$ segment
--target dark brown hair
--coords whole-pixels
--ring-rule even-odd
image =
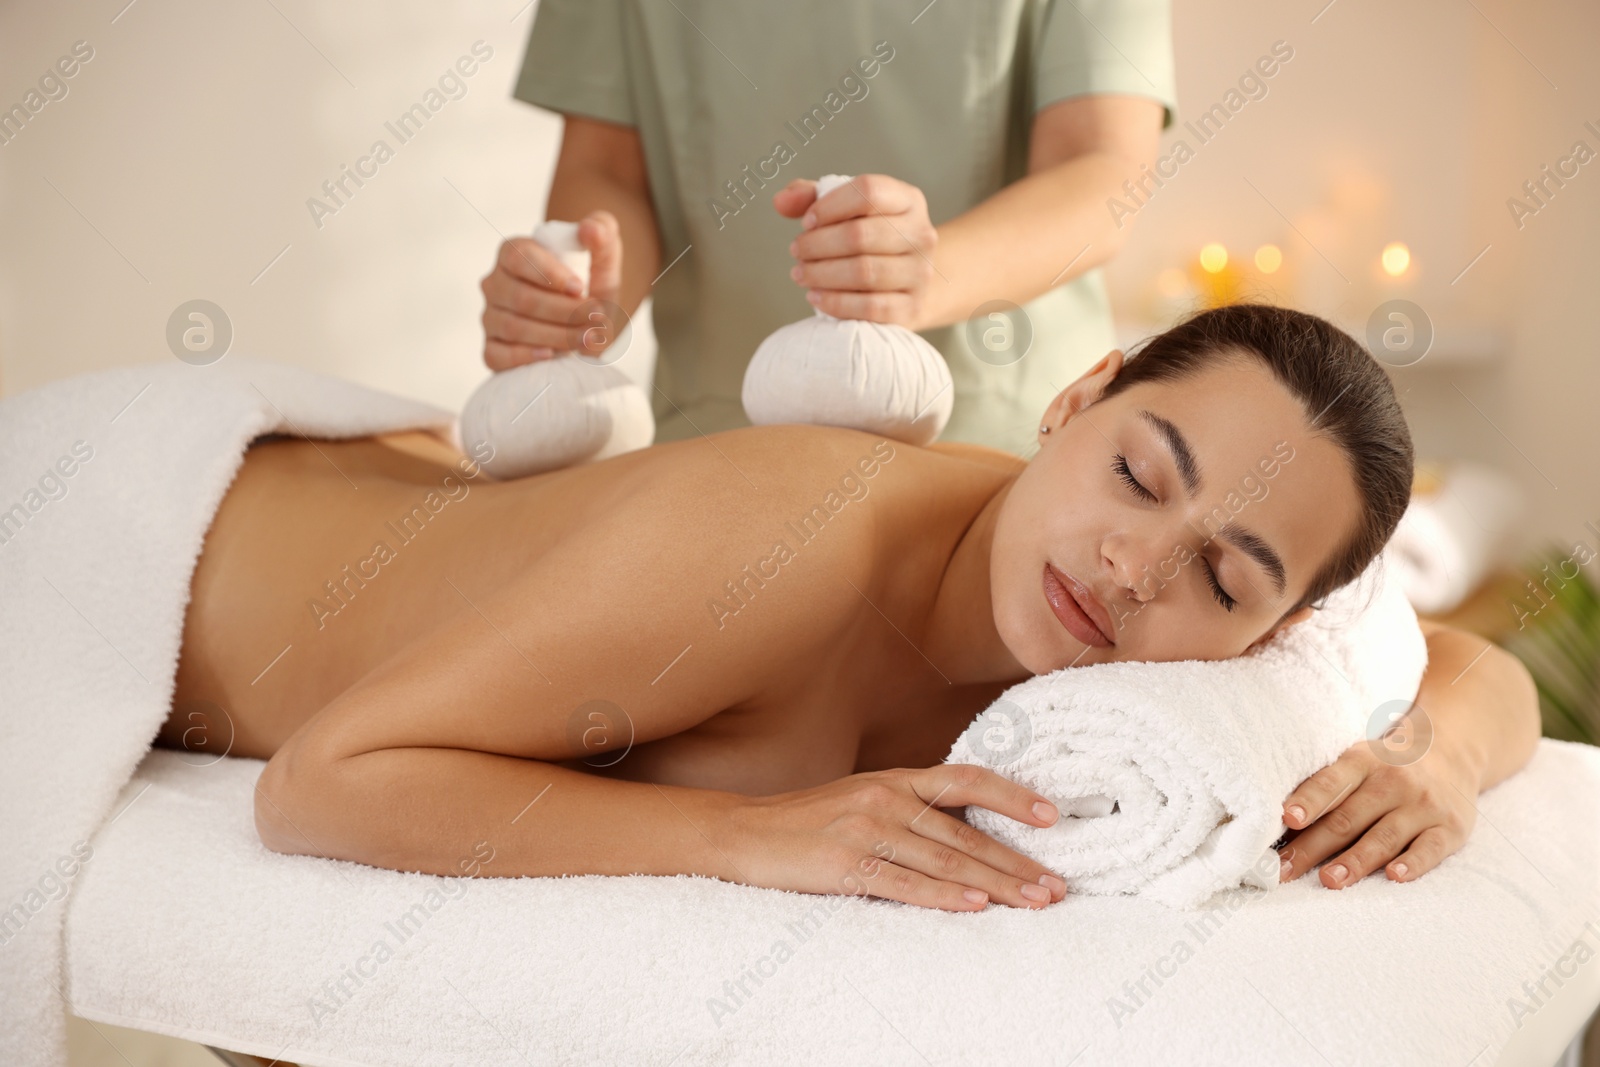
[[[1408,504],[1413,475],[1413,448],[1407,424],[1386,372],[1359,342],[1323,319],[1297,310],[1254,304],[1238,304],[1204,311],[1143,343],[1104,392],[1104,400],[1143,382],[1173,381],[1197,372],[1221,359],[1248,357],[1259,359],[1300,402],[1314,431],[1332,439],[1346,455],[1363,509],[1353,533],[1311,580],[1304,596],[1287,614],[1313,603],[1357,577],[1388,541]]]

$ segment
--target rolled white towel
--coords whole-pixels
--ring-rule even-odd
[[[953,408],[953,385],[949,369],[939,351],[916,333],[898,325],[835,318],[817,309],[812,316],[777,329],[761,343],[746,370],[741,401],[752,424],[802,423],[852,427],[920,446],[935,440],[948,421]],[[817,199],[851,180],[848,176],[826,175],[817,181]]]
[[[648,446],[654,438],[655,424],[648,397],[625,373],[601,359],[574,352],[495,373],[474,392],[463,409],[457,426],[458,445],[475,455],[494,478],[509,479],[598,460]],[[532,238],[556,254],[587,286],[591,256],[577,240],[577,223],[553,221],[537,226]]]
[[[1426,645],[1412,610],[1382,557],[1356,582],[1334,594],[1312,618],[1285,630],[1254,652],[1230,660],[1102,664],[1063,670],[1016,685],[977,719],[955,744],[947,762],[981,764],[1042,793],[1058,805],[1063,816],[1052,828],[1034,828],[977,807],[966,809],[971,824],[1059,872],[1072,892],[1096,895],[1139,894],[1176,908],[1198,907],[1220,890],[1243,885],[1276,887],[1279,863],[1272,846],[1283,833],[1282,803],[1299,784],[1364,737],[1372,738],[1382,757],[1395,763],[1418,759],[1431,737],[1422,710],[1400,723],[1415,696],[1426,664]]]
[[[1506,539],[1523,498],[1514,481],[1492,468],[1470,463],[1456,463],[1447,470],[1438,492],[1414,497],[1392,539],[1390,548],[1403,588],[1416,610],[1432,614],[1449,611],[1461,603],[1486,577]]]

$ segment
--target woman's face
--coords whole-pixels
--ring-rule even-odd
[[[1130,660],[1158,661],[1231,658],[1307,612],[1284,619],[1317,572],[1356,528],[1359,497],[1342,450],[1314,430],[1300,404],[1259,360],[1246,356],[1223,360],[1177,381],[1139,384],[1103,402],[1098,396],[1120,369],[1121,353],[1113,353],[1054,400],[1043,421],[1052,431],[1040,436],[1041,450],[1018,477],[999,511],[990,562],[991,600],[1000,638],[1024,667],[1037,675],[1071,665]]]

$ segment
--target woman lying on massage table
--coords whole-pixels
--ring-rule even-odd
[[[194,575],[167,746],[230,738],[232,755],[270,759],[256,790],[255,822],[268,848],[438,874],[695,874],[820,894],[847,891],[859,870],[870,894],[948,910],[1046,906],[1070,887],[944,810],[975,804],[1040,827],[1058,818],[1047,800],[987,769],[939,764],[968,723],[1012,683],[1066,666],[1113,661],[1229,658],[1308,615],[1315,601],[1359,573],[1387,540],[1408,501],[1412,444],[1387,376],[1356,342],[1315,317],[1278,308],[1234,307],[1207,312],[1155,339],[1127,363],[1114,351],[1056,398],[1044,415],[1032,461],[971,445],[908,446],[840,427],[772,426],[730,431],[517,481],[490,483],[473,462],[424,433],[343,442],[257,441],[217,513]],[[1414,879],[1463,843],[1477,793],[1527,761],[1539,734],[1532,687],[1516,660],[1472,637],[1435,628],[1421,697],[1435,729],[1432,750],[1410,766],[1388,766],[1359,744],[1288,798],[1287,878],[1325,860],[1323,884],[1337,888],[1387,864],[1390,878]],[[472,862],[475,841],[494,842],[493,871]],[[292,647],[263,673],[263,648]]]

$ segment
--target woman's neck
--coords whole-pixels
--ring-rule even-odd
[[[923,636],[926,655],[954,685],[1020,681],[1028,676],[1027,670],[1013,656],[1000,637],[994,620],[990,584],[990,556],[998,514],[1015,480],[1014,475],[1003,482],[960,537],[944,571]]]

